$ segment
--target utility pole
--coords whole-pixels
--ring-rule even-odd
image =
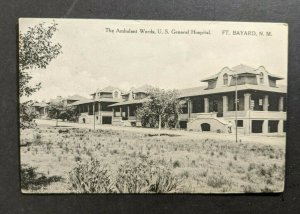
[[[93,102],[93,112],[94,126],[94,131],[95,129],[95,102]]]

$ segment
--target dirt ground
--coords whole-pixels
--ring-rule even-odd
[[[270,134],[266,135],[262,134],[247,134],[249,135],[238,134],[238,141],[246,142],[250,142],[261,143],[269,145],[275,145],[280,147],[285,148],[286,139],[285,136],[280,136],[276,134]],[[204,139],[208,138],[218,140],[226,140],[235,141],[235,134],[233,133],[229,134],[223,133],[205,132],[201,133],[197,132],[181,130],[161,130],[162,133],[177,134],[184,136],[189,138]],[[99,125],[95,124],[95,129],[108,130],[121,130],[133,132],[144,133],[153,133],[158,134],[158,129],[147,128],[131,127],[127,127],[107,125]],[[72,123],[59,121],[59,126],[64,126],[67,128],[83,128],[94,129],[94,125],[92,124]],[[55,126],[56,121],[52,120],[36,120],[37,125],[44,125]]]
[[[275,192],[282,191],[284,183],[285,145],[285,137],[244,135],[238,136],[238,143],[234,142],[235,136],[231,134],[201,133],[179,130],[161,130],[159,137],[158,130],[129,127],[122,127],[107,125],[96,125],[95,131],[93,124],[83,124],[59,122],[59,127],[55,127],[55,121],[47,120],[37,120],[37,129],[29,129],[21,131],[20,141],[21,145],[20,150],[21,164],[33,167],[47,177],[57,177],[61,178],[37,190],[23,190],[23,192],[54,193],[70,193],[69,173],[78,163],[87,162],[96,159],[109,166],[114,173],[120,164],[129,159],[149,158],[171,167],[174,174],[182,180],[182,192],[189,193],[220,193],[231,192],[235,193],[246,192]]]

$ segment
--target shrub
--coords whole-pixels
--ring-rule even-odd
[[[248,167],[248,171],[250,171],[256,168],[254,167],[256,166],[255,163],[250,163]]]
[[[42,188],[47,186],[53,182],[57,182],[62,180],[63,179],[59,176],[56,176],[46,177],[45,174],[41,173],[39,173],[35,170],[38,168],[31,167],[26,165],[21,165],[21,189],[26,190],[38,190]]]
[[[176,192],[179,190],[180,182],[171,172],[171,170],[165,166],[159,165],[158,163],[145,159],[141,159],[137,161],[128,161],[124,164],[119,167],[116,178],[116,186],[117,190],[121,193],[167,193]]]
[[[114,192],[113,185],[109,171],[106,167],[102,166],[99,161],[94,160],[89,163],[83,164],[78,164],[69,174],[69,178],[71,186],[71,190],[76,192],[79,193],[109,193]]]
[[[174,160],[173,167],[174,168],[176,168],[181,166],[180,162],[177,160],[175,162]]]
[[[34,135],[33,143],[36,144],[40,144],[41,142],[41,138],[42,138],[41,134],[38,133]]]
[[[231,185],[230,181],[226,179],[222,176],[209,176],[207,179],[207,185],[212,187],[215,188],[220,188],[225,185],[231,186]]]
[[[245,186],[243,185],[241,186],[244,192],[247,193],[252,193],[256,192],[256,190],[253,186],[249,185],[247,185]]]
[[[39,116],[38,115],[34,110],[34,106],[33,108],[34,102],[32,101],[26,101],[28,102],[20,103],[19,108],[20,128],[22,129],[35,128],[36,126],[36,124],[34,120],[35,119]]]

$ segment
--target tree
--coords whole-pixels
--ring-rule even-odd
[[[28,102],[21,103],[20,106],[20,128],[22,129],[31,128],[35,126],[34,120],[37,116],[38,115],[35,111],[33,106],[34,102],[30,101],[26,101]]]
[[[53,59],[57,57],[61,52],[62,46],[58,43],[53,43],[52,39],[54,34],[57,30],[57,24],[53,22],[53,23],[47,26],[43,23],[33,26],[35,27],[30,27],[26,33],[19,32],[19,96],[20,98],[24,96],[28,97],[37,91],[41,88],[41,83],[36,84],[34,87],[29,84],[32,78],[31,73],[32,69],[45,69]],[[29,115],[30,103],[25,102],[20,104],[20,127],[28,128],[28,125],[33,124],[33,120],[36,115]]]
[[[28,84],[32,78],[30,71],[37,68],[40,69],[45,69],[53,59],[57,57],[61,52],[62,46],[58,43],[53,44],[52,39],[53,35],[57,30],[57,25],[54,21],[51,25],[47,26],[43,23],[38,24],[33,27],[29,27],[29,30],[25,33],[20,32],[19,35],[19,96],[29,96],[41,88],[41,83],[38,83],[35,87]]]
[[[71,106],[66,104],[65,103],[62,99],[57,99],[49,103],[48,110],[48,116],[52,119],[56,119],[56,127],[58,124],[58,119],[62,119],[63,121],[67,120],[70,121],[74,121],[74,122],[78,120],[79,113],[77,111],[75,106]]]
[[[137,115],[141,120],[143,126],[149,125],[151,127],[157,125],[159,130],[160,130],[162,126],[167,127],[176,127],[178,118],[178,116],[181,112],[181,104],[178,98],[179,94],[177,90],[167,90],[167,91],[157,88],[151,88],[148,92],[148,99],[137,111]]]

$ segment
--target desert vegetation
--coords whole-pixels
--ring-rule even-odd
[[[93,130],[80,128],[58,127],[40,125],[34,129],[26,129],[21,131],[20,147],[21,153],[21,164],[24,176],[21,176],[22,191],[38,193],[150,193],[180,193],[215,192],[219,193],[226,192],[274,192],[282,190],[284,182],[284,147],[250,142],[236,142],[223,140],[201,139],[190,136],[161,134],[160,136],[147,133],[105,129]]]

